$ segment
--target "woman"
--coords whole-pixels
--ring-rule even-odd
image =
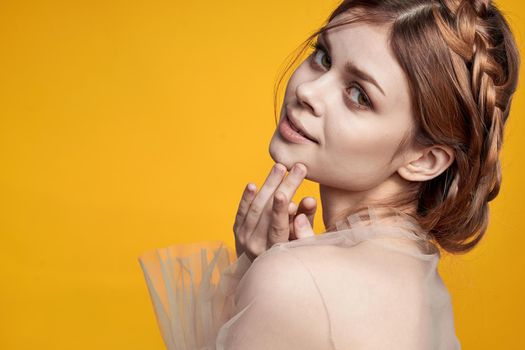
[[[510,28],[499,10],[487,0],[356,0],[342,2],[330,16],[327,25],[306,40],[306,44],[316,37],[315,50],[295,71],[288,82],[279,122],[268,149],[276,164],[259,191],[249,184],[243,194],[234,225],[238,259],[230,264],[228,250],[219,242],[178,245],[145,254],[140,258],[165,343],[171,349],[461,349],[455,333],[450,296],[437,271],[440,249],[453,254],[470,251],[482,238],[488,225],[488,202],[497,196],[501,181],[499,157],[504,127],[518,80],[519,56]],[[305,197],[298,207],[290,200],[304,178],[319,182],[326,232],[317,236],[312,231],[315,200]]]

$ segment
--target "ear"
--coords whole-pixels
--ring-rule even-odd
[[[411,181],[426,181],[436,177],[446,170],[451,165],[454,160],[454,153],[451,147],[442,145],[433,145],[414,153],[413,159],[396,170],[400,176],[406,180]]]

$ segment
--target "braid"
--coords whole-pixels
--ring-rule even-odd
[[[501,64],[495,58],[496,43],[490,34],[486,19],[492,14],[490,0],[441,0],[443,12],[433,6],[433,14],[443,38],[449,47],[452,64],[462,90],[467,108],[471,135],[466,139],[467,145],[459,151],[456,158],[457,170],[449,188],[447,196],[442,205],[442,215],[455,210],[459,207],[464,207],[466,216],[462,222],[464,227],[457,227],[470,232],[479,231],[479,235],[472,241],[463,245],[461,251],[467,251],[480,240],[488,225],[488,203],[496,197],[499,192],[502,178],[499,155],[503,139],[504,112],[510,101],[505,82],[506,76]],[[443,219],[434,227],[435,235],[439,238],[439,231],[451,223]],[[441,245],[446,249],[453,250],[455,244],[447,244],[447,237],[442,237]]]

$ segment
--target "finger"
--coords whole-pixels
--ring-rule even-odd
[[[280,163],[276,163],[272,168],[263,185],[260,189],[255,198],[251,203],[242,225],[243,231],[250,233],[252,232],[258,223],[261,216],[266,209],[268,202],[281,182],[286,172],[286,167]],[[267,235],[267,231],[265,231],[265,236]]]
[[[293,201],[290,201],[288,205],[288,212],[290,216],[295,216],[297,212],[298,208],[297,204]]]
[[[234,232],[237,232],[238,228],[244,221],[246,214],[247,213],[251,203],[255,197],[256,191],[256,185],[250,182],[245,188],[238,206],[238,208],[233,228]]]
[[[294,227],[295,233],[298,239],[314,236],[315,234],[309,220],[308,219],[307,217],[304,213],[297,216],[294,221]]]
[[[280,184],[277,190],[282,191],[286,195],[289,200],[291,200],[297,189],[300,185],[306,176],[307,170],[305,165],[301,163],[295,163],[290,172],[286,177]]]
[[[296,215],[303,213],[305,214],[310,222],[310,224],[313,228],[314,224],[314,219],[317,207],[317,203],[315,199],[316,198],[310,197],[304,197],[299,204]]]
[[[289,236],[289,240],[294,240],[298,238],[295,235],[294,230],[293,221],[296,215],[298,207],[296,203],[292,201],[291,201],[288,206],[289,222],[289,228],[290,232]]]
[[[295,206],[295,213],[290,218],[290,240],[294,240],[298,238],[295,232],[295,226],[293,222],[296,216],[302,213],[306,215],[312,228],[314,225],[314,221],[315,213],[317,208],[317,204],[315,198],[311,197],[305,197],[300,201],[299,207]]]
[[[274,196],[272,209],[271,220],[270,226],[268,232],[268,247],[270,247],[274,244],[278,242],[285,242],[289,240],[289,226],[288,203],[286,196],[281,191],[277,191]]]

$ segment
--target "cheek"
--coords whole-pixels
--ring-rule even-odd
[[[391,158],[396,146],[395,142],[396,137],[390,133],[377,130],[365,130],[367,131],[348,133],[341,138],[341,147],[337,147],[339,156],[344,156],[355,161],[362,161],[365,163],[372,165],[377,162],[384,163]]]
[[[342,154],[347,153],[357,157],[362,154],[368,156],[372,155],[383,156],[390,159],[390,155],[394,153],[396,147],[404,134],[404,130],[399,128],[399,123],[385,123],[384,118],[377,117],[357,116],[349,116],[350,122],[346,123],[339,123],[330,128],[327,141],[328,146],[334,149],[336,153]]]
[[[340,127],[332,129],[327,137],[326,150],[327,162],[332,164],[337,164],[337,168],[355,179],[361,179],[356,181],[362,181],[361,186],[366,186],[367,183],[377,182],[391,175],[395,170],[391,161],[394,154],[404,133],[400,130],[396,130],[393,126],[383,124],[369,122],[360,124],[354,123],[351,127],[338,125]]]

